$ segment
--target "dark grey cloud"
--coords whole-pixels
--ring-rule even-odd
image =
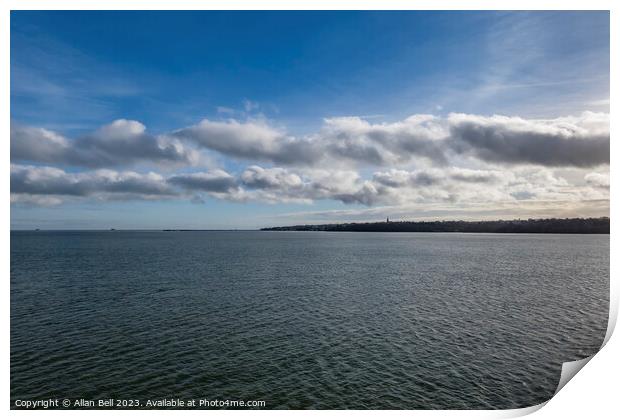
[[[12,123],[10,130],[10,153],[12,162],[25,161],[31,161],[43,163],[62,163],[63,161],[70,160],[69,156],[73,154],[70,141],[64,137],[52,131],[40,128],[23,126]]]
[[[432,169],[417,170],[413,171],[393,170],[386,172],[376,172],[373,176],[373,181],[377,184],[393,188],[407,187],[430,187],[445,184],[457,184],[461,183],[480,184],[492,184],[501,180],[506,177],[500,171],[478,170],[459,168],[430,168]]]
[[[172,176],[168,181],[172,184],[179,186],[185,189],[209,192],[216,192],[223,193],[228,192],[238,187],[238,182],[233,176],[222,170],[214,170],[216,171],[185,174]]]
[[[449,147],[458,154],[470,154],[486,162],[518,164],[531,164],[552,167],[590,167],[609,164],[610,152],[609,120],[607,114],[585,113],[577,118],[560,118],[552,120],[527,120],[500,116],[484,117],[460,114],[453,114],[448,119],[450,130]]]
[[[452,170],[450,176],[452,180],[460,182],[473,183],[492,183],[499,180],[502,177],[500,173],[496,171],[474,170],[460,169],[462,170]]]

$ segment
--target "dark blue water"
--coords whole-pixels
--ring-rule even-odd
[[[371,408],[375,409],[460,408],[517,408],[536,404],[551,398],[559,380],[561,363],[592,355],[601,345],[607,325],[609,298],[609,235],[590,235],[273,232],[11,232],[11,399],[75,398],[198,398],[266,401],[266,408]]]

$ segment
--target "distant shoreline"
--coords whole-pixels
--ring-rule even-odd
[[[499,220],[485,221],[397,221],[350,223],[315,224],[269,227],[257,229],[177,229],[173,228],[155,229],[11,229],[10,232],[122,232],[248,232],[271,231],[311,231],[334,232],[399,232],[454,233],[538,233],[561,234],[610,234],[610,217],[600,217],[598,218],[564,218]]]
[[[491,233],[531,233],[570,234],[610,234],[610,217],[601,217],[600,218],[528,219],[485,221],[394,221],[376,222],[286,226],[262,228],[261,231],[317,231],[340,232],[434,232]]]

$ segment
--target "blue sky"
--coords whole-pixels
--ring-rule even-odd
[[[15,11],[11,12],[12,221],[13,228],[162,228],[254,228],[273,224],[393,218],[477,218],[567,215],[603,215],[608,212],[608,181],[609,43],[609,14],[605,12],[151,12],[53,12]],[[494,130],[491,146],[471,136],[473,123],[479,129]],[[462,179],[461,172],[494,178],[482,186]],[[515,137],[509,148],[500,150],[500,140]],[[539,157],[560,148],[553,160]],[[578,139],[566,143],[566,130]],[[516,185],[510,196],[499,194]],[[468,182],[467,194],[457,182]],[[432,114],[434,119],[409,118]],[[436,184],[427,183],[429,173]],[[571,152],[588,159],[573,158]]]

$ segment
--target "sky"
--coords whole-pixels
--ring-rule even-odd
[[[177,11],[11,11],[11,228],[16,229],[247,229],[294,224],[394,220],[474,220],[553,217],[596,217],[609,215],[609,12],[453,12],[255,11],[251,12]]]

